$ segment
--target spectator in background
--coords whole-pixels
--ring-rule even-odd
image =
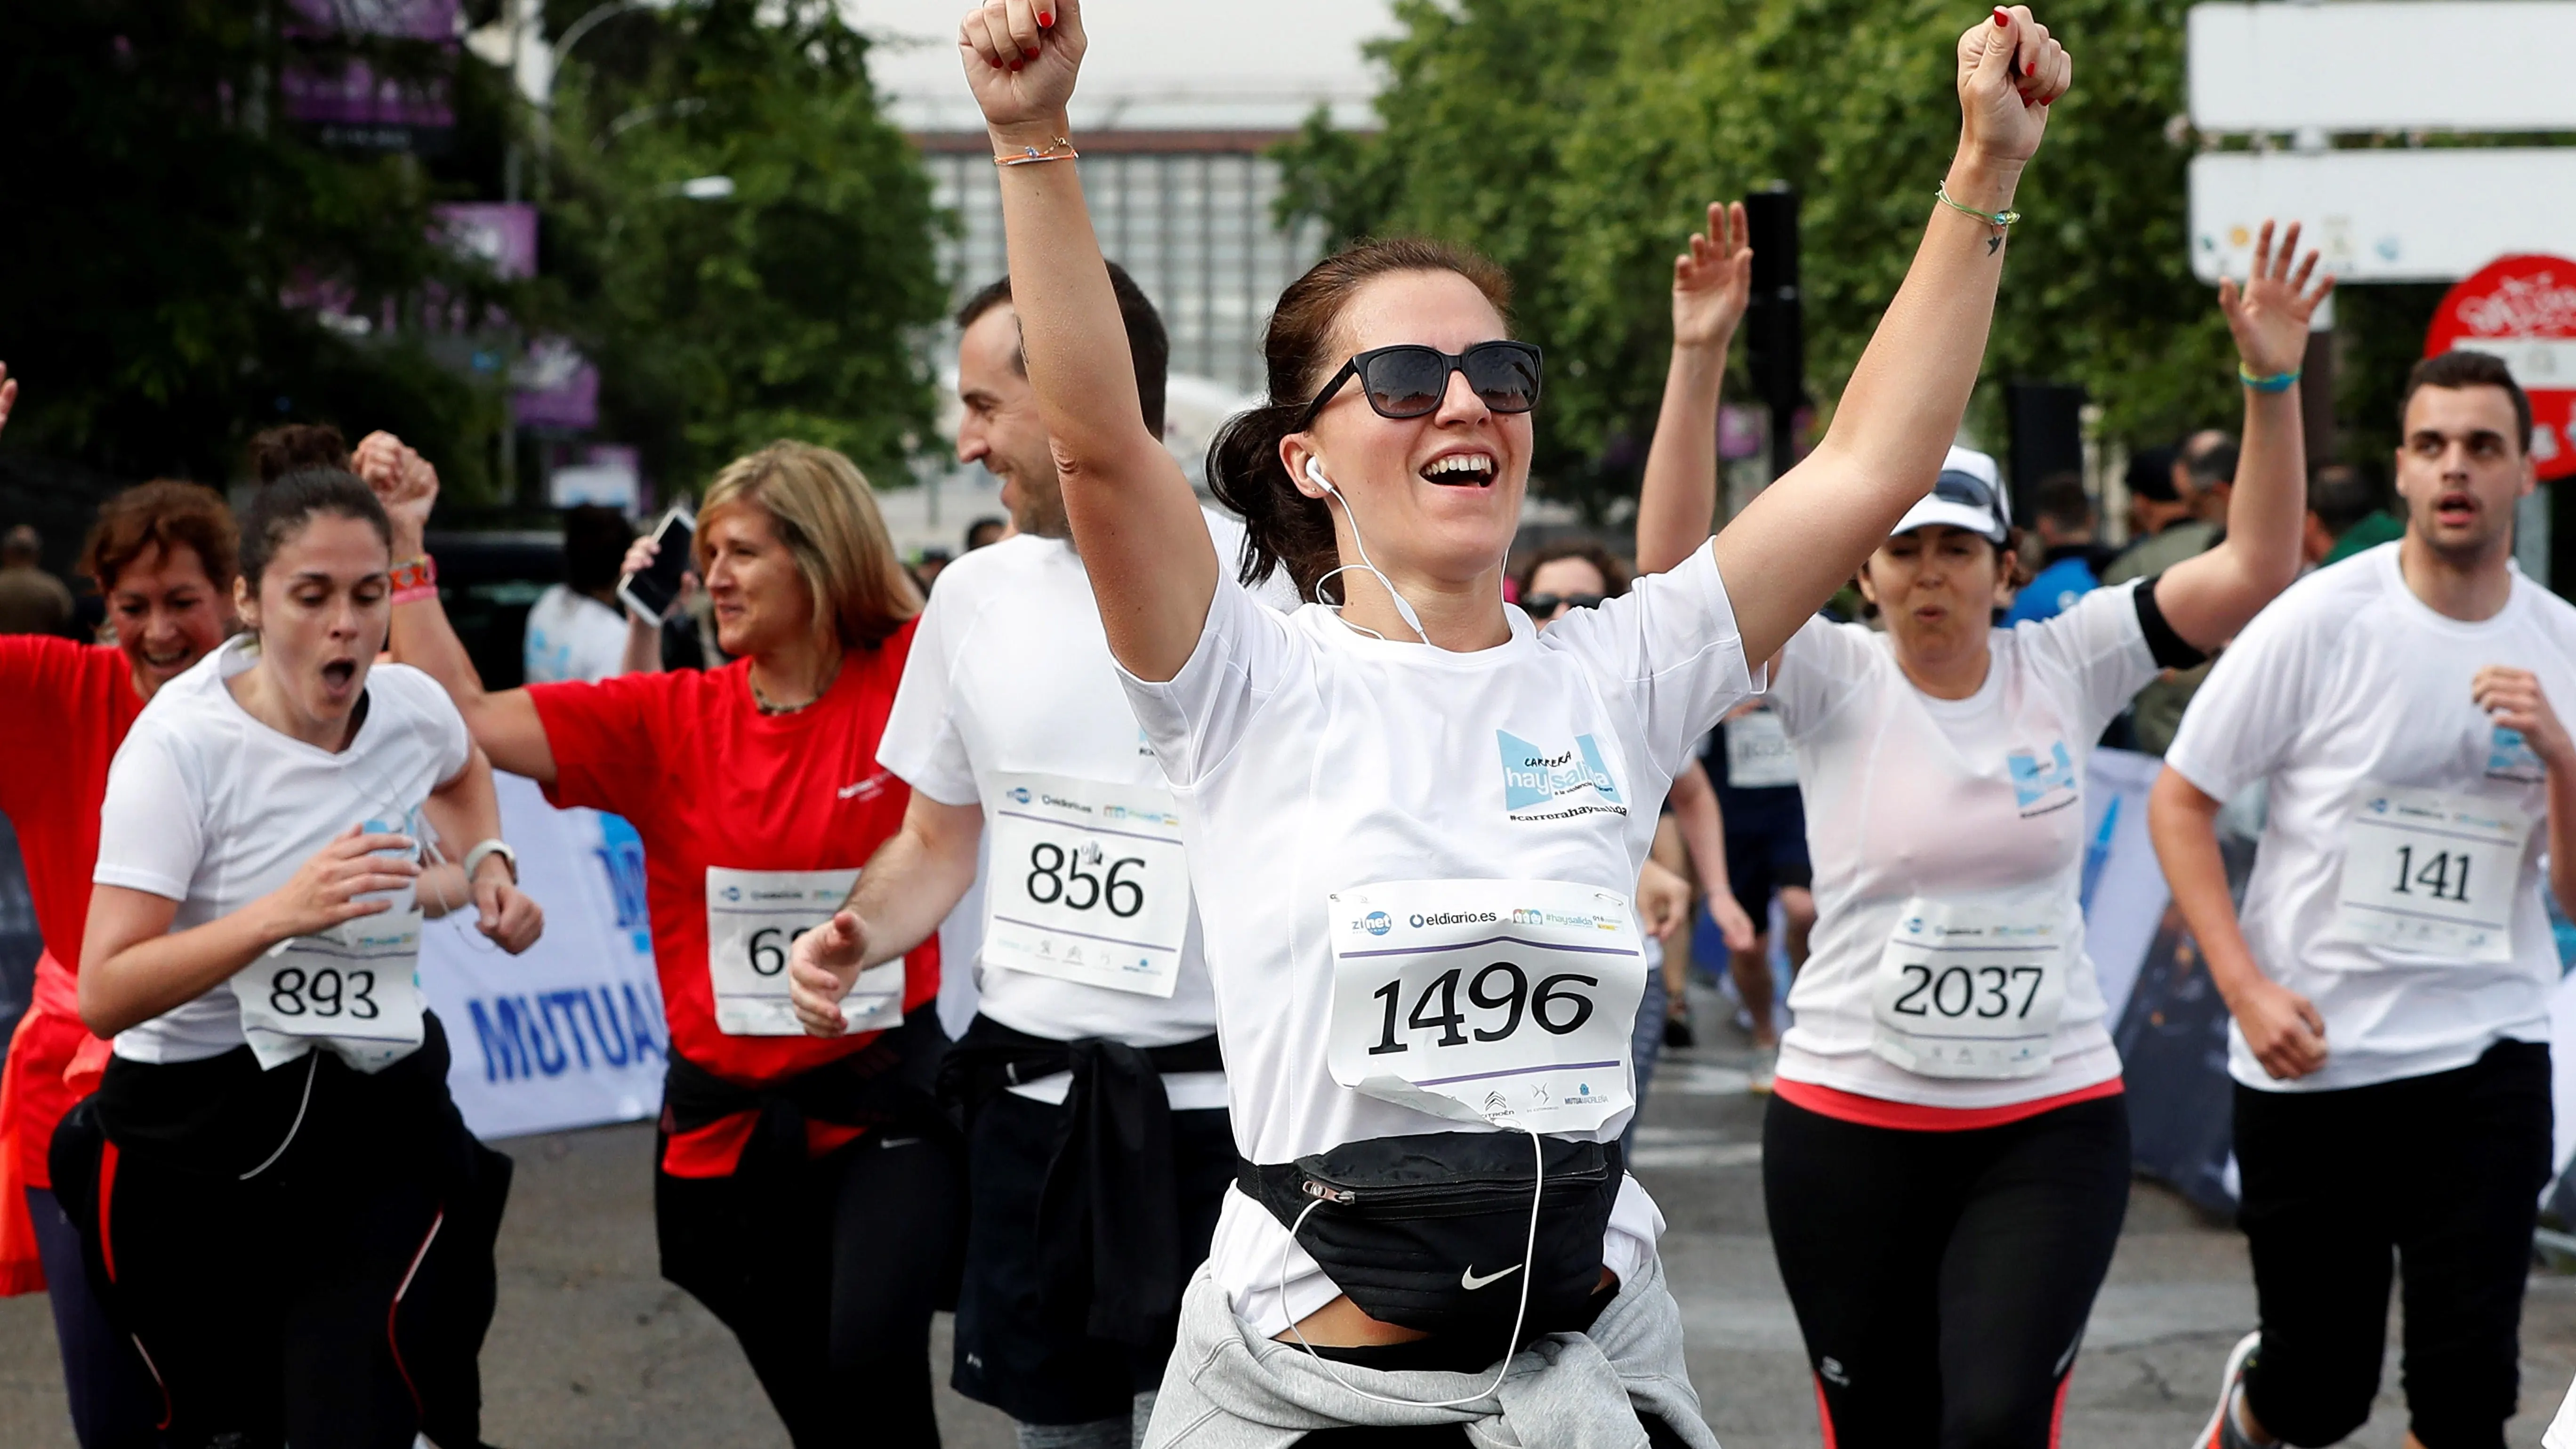
[[[2105,586],[2151,576],[2216,546],[2223,538],[2239,450],[2234,438],[2219,430],[2203,430],[2184,440],[2172,468],[2175,492],[2192,513],[2123,553],[2102,578]],[[2169,670],[2138,692],[2129,718],[2135,748],[2160,758],[2172,740],[2192,696],[2207,677],[2218,650],[2210,650],[2211,658],[2188,670]]]
[[[964,537],[964,551],[972,552],[1012,536],[1015,531],[1007,518],[988,516],[977,519],[968,525]]]
[[[593,504],[566,509],[563,517],[564,581],[547,588],[527,615],[523,646],[523,669],[526,683],[593,682],[627,672],[628,619],[615,593],[633,537],[628,521],[615,509]]]
[[[2132,543],[2150,538],[2172,522],[2189,515],[2190,509],[2181,501],[2173,482],[2175,454],[2171,448],[2155,447],[2131,453],[2124,476],[2127,505],[2127,537]]]
[[[2113,586],[2157,574],[2173,564],[2207,551],[2219,530],[2201,516],[2193,459],[2196,455],[2206,467],[2209,440],[2227,444],[2225,435],[2207,431],[2193,435],[2180,449],[2142,453],[2133,459],[2127,475],[2132,498],[2132,541],[2101,575],[2102,585]],[[2234,446],[2229,442],[2225,472],[2232,479],[2234,469]]]
[[[66,584],[41,568],[41,538],[33,527],[21,523],[0,537],[0,634],[62,634],[73,617],[74,601]]]
[[[2179,462],[2182,490],[2192,503],[2197,517],[2213,529],[2212,547],[2225,532],[2239,452],[2236,440],[2219,430],[2205,430],[2186,441]]]
[[[2386,491],[2351,464],[2329,464],[2316,469],[2309,485],[2304,553],[2312,568],[2332,564],[2379,544],[2396,541],[2404,534],[2405,523],[2386,509]]]
[[[932,547],[921,550],[918,558],[911,568],[914,579],[924,595],[928,594],[940,572],[952,561],[952,555],[943,548]]]
[[[2053,618],[2100,584],[2099,571],[2106,562],[2096,541],[2097,512],[2079,473],[2061,472],[2043,479],[2033,491],[2033,526],[2044,551],[2040,567],[2029,583],[2020,590],[2003,620],[2007,626]]]

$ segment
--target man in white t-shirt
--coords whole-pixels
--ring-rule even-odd
[[[1180,840],[1178,809],[1120,687],[1082,560],[1073,550],[1050,446],[1023,363],[1007,278],[982,290],[961,309],[959,456],[998,475],[1017,533],[949,564],[922,617],[878,757],[914,791],[903,830],[867,864],[849,904],[862,926],[845,940],[826,928],[803,938],[797,958],[893,960],[980,890],[983,934],[972,959],[981,1008],[942,1068],[942,1093],[968,1119],[971,1213],[957,1324],[954,1387],[1013,1416],[1022,1449],[1123,1449],[1141,1423],[1169,1352],[1181,1287],[1205,1254],[1235,1162],[1214,1005]],[[1160,429],[1167,339],[1149,299],[1112,265],[1148,427]],[[1222,556],[1238,552],[1242,527],[1212,512],[1208,524]]]
[[[2576,610],[2511,566],[2515,502],[2534,487],[2528,400],[2496,357],[2458,351],[2419,363],[2407,383],[2395,477],[2409,517],[2405,537],[2308,575],[2244,629],[2190,706],[2151,800],[2151,829],[2176,899],[2230,1009],[2236,1158],[2262,1326],[2230,1355],[2222,1398],[2199,1445],[2334,1444],[2364,1424],[2380,1377],[2392,1253],[2405,1275],[2404,1371],[2413,1446],[2497,1445],[2517,1403],[2518,1323],[2539,1194],[2551,1169],[2550,998],[2561,972],[2541,890],[2576,900],[2576,748],[2551,701],[2576,700]],[[2262,781],[2270,807],[2241,915],[2232,907],[2213,827],[2221,803]]]
[[[631,623],[615,595],[624,557],[632,540],[626,520],[612,508],[584,504],[566,511],[563,526],[566,581],[548,587],[529,610],[523,637],[523,666],[525,683],[594,682],[623,673]]]

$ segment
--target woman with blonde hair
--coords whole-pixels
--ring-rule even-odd
[[[935,1444],[927,1329],[964,1219],[960,1159],[929,1093],[943,1037],[932,1009],[940,978],[936,939],[862,977],[841,1003],[851,1031],[830,1040],[805,1036],[788,1005],[788,943],[833,913],[873,850],[901,825],[910,791],[875,759],[921,605],[861,472],[839,452],[783,441],[736,460],[720,472],[702,501],[694,552],[727,666],[486,692],[441,607],[421,535],[436,494],[435,475],[399,442],[380,434],[361,444],[356,463],[387,501],[406,580],[395,611],[394,655],[440,679],[497,767],[537,780],[553,803],[611,810],[632,822],[646,844],[648,902],[671,1042],[654,1189],[663,1273],[733,1329],[797,1446],[846,1441],[856,1406],[891,1445]]]

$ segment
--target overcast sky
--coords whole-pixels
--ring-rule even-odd
[[[1082,10],[1091,43],[1075,105],[1076,127],[1108,124],[1261,128],[1293,125],[1318,101],[1331,103],[1343,125],[1363,123],[1378,76],[1360,57],[1361,41],[1393,30],[1387,0],[1289,0],[1273,8],[1238,0],[1091,0]],[[901,123],[916,129],[967,129],[979,125],[959,64],[954,37],[967,0],[840,0],[843,14],[881,43],[872,55],[872,71]]]

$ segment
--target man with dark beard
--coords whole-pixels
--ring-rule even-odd
[[[2530,405],[2501,360],[2455,351],[2420,362],[2408,380],[2394,470],[2408,521],[2404,537],[2310,573],[2246,627],[2191,704],[2150,801],[2150,827],[2176,900],[2230,1009],[2235,1146],[2261,1326],[2230,1355],[2216,1412],[2196,1443],[2213,1449],[2339,1443],[2365,1422],[2380,1378],[2392,1256],[2403,1266],[2408,1445],[2500,1444],[2518,1393],[2518,1327],[2539,1194],[2551,1171],[2551,999],[2561,973],[2542,892],[2576,901],[2576,747],[2551,700],[2576,698],[2576,609],[2511,568],[2516,500],[2534,489]],[[2212,823],[2222,803],[2258,781],[2269,785],[2269,813],[2241,914],[2232,907]]]

